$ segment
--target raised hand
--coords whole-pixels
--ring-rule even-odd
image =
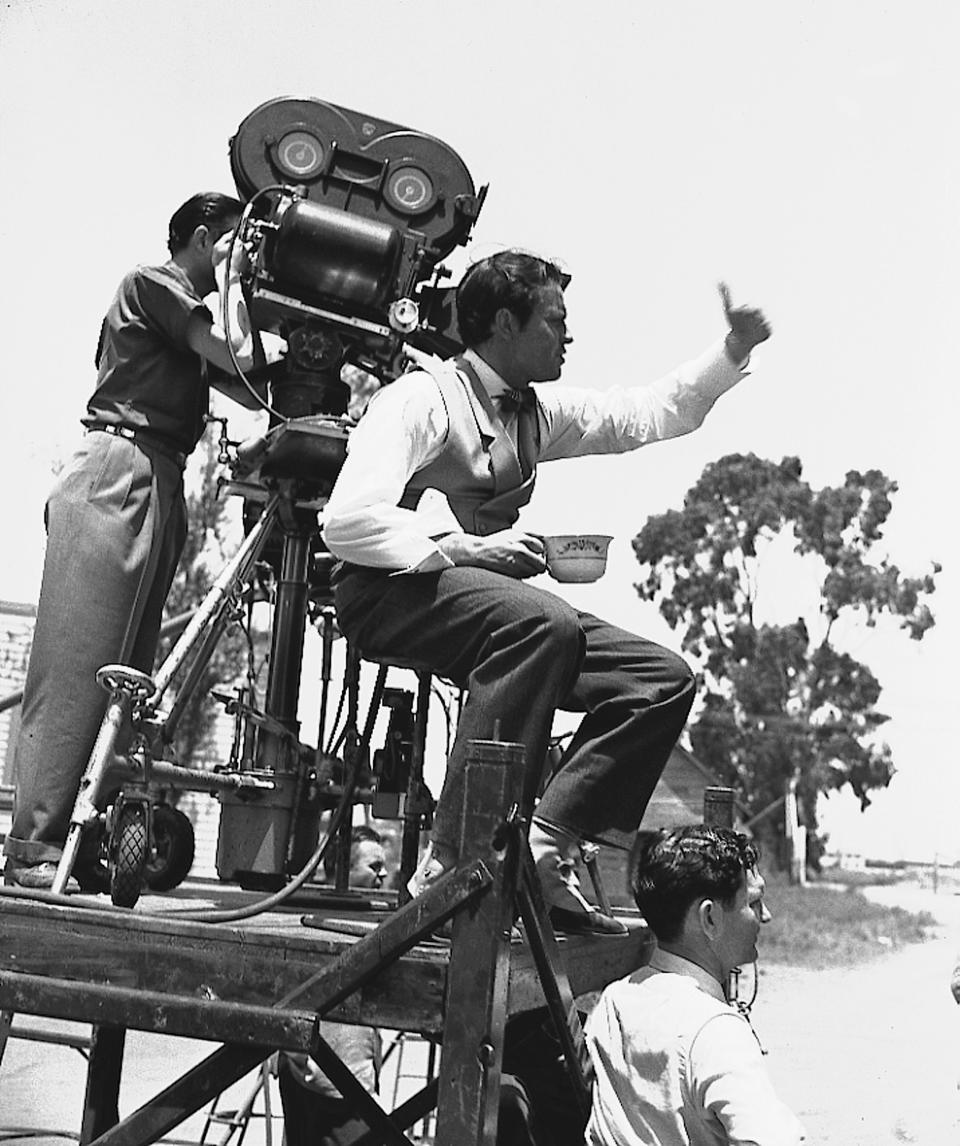
[[[762,311],[757,308],[733,306],[729,288],[725,282],[719,282],[718,288],[726,320],[730,328],[726,341],[727,350],[733,360],[737,362],[743,361],[756,345],[770,337],[771,329]]]

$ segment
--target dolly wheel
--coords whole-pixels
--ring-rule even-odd
[[[147,827],[145,809],[142,805],[131,803],[124,805],[120,811],[115,831],[115,858],[111,878],[111,900],[116,907],[134,907],[140,894],[147,857]]]
[[[188,875],[193,863],[195,850],[195,836],[193,826],[189,818],[180,810],[164,804],[156,804],[152,810],[152,845],[144,873],[146,885],[152,891],[158,892],[167,891],[179,886]]]

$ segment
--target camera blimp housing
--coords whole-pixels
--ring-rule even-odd
[[[389,382],[401,370],[403,341],[432,350],[456,347],[448,331],[430,322],[430,313],[449,317],[450,308],[441,304],[440,261],[467,240],[481,208],[486,188],[477,193],[467,167],[452,148],[432,136],[314,98],[278,98],[262,104],[244,119],[230,143],[230,163],[236,186],[248,205],[242,237],[250,256],[251,272],[245,287],[254,324],[283,336],[288,344],[286,376],[274,384],[274,407],[286,416],[343,413],[349,395],[338,377],[344,362],[351,362]]]

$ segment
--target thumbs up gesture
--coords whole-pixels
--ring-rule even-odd
[[[757,308],[733,306],[729,288],[725,282],[719,282],[718,288],[726,320],[730,329],[726,337],[726,348],[732,360],[738,363],[744,361],[756,345],[770,337],[771,329],[762,311]]]

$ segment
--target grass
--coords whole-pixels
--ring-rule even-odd
[[[928,912],[914,913],[898,907],[887,907],[870,902],[853,884],[842,889],[814,884],[802,887],[792,885],[782,876],[767,872],[768,900],[774,919],[762,928],[761,955],[763,962],[815,967],[856,964],[929,938],[936,921]]]
[[[785,875],[763,867],[768,889],[768,902],[774,919],[763,928],[760,944],[761,960],[766,963],[806,967],[851,965],[873,959],[909,944],[926,941],[937,921],[928,913],[917,913],[873,903],[858,890],[865,885],[881,885],[903,882],[903,874],[881,871],[829,873],[830,886],[812,883],[805,887],[791,885]],[[626,854],[602,848],[601,863],[606,891],[615,906],[634,906],[626,888]]]

